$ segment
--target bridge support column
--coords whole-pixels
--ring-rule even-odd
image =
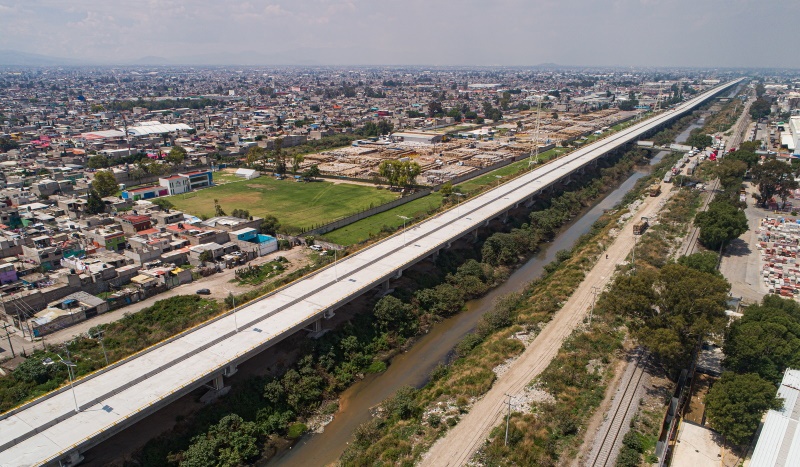
[[[478,229],[475,229],[472,233],[473,238],[473,242],[477,242],[478,240]]]
[[[500,216],[502,223],[507,223],[509,216],[509,212],[507,211]]]
[[[212,385],[213,389],[217,391],[221,391],[224,387],[224,381],[223,376],[224,375],[220,374],[216,376],[215,376],[213,380],[212,381]]]
[[[431,261],[435,262],[438,259],[439,253],[440,250],[435,250],[430,256]]]
[[[79,464],[85,459],[78,451],[74,451],[69,454],[66,458],[59,459],[58,464],[61,467],[71,467]]]
[[[223,372],[214,377],[210,384],[206,385],[209,389],[200,399],[201,402],[207,404],[227,394],[230,390],[230,386],[225,386],[224,381]]]

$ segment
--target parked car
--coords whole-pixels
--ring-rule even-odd
[[[310,248],[315,251],[321,251],[322,249],[323,248],[319,245],[311,245]]]
[[[196,292],[196,294],[203,295],[210,295],[211,291],[207,288],[201,288],[203,289],[198,289]]]

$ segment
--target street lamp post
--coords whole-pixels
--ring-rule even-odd
[[[103,352],[106,365],[107,367],[109,363],[109,361],[107,355],[106,348],[105,350],[103,339],[104,338],[103,331],[99,331],[93,337],[99,341]]]
[[[235,296],[232,292],[232,291],[226,288],[223,290],[226,290],[229,294],[231,298],[232,302],[233,309],[232,313],[234,321],[235,329],[237,333],[239,332],[236,314]]]
[[[457,198],[457,207],[458,213],[460,216],[460,200],[462,197],[466,197],[466,194],[462,193],[454,192],[453,195],[455,195]]]
[[[338,282],[338,278],[337,261],[337,250],[338,249],[334,248],[334,266],[335,278],[336,282]]]
[[[73,362],[69,360],[65,360],[58,354],[59,362],[57,362],[48,357],[43,360],[42,363],[43,365],[48,366],[52,365],[56,363],[62,363],[67,366],[68,370],[71,391],[72,393],[75,406],[75,411],[76,413],[80,412],[74,387],[73,382],[72,367],[76,366]]]
[[[398,215],[396,216],[402,219],[403,219],[403,243],[405,247],[406,245],[406,233],[405,229],[407,220],[408,221],[412,219],[411,218],[406,216]]]

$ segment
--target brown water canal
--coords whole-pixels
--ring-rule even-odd
[[[553,242],[545,245],[538,254],[532,257],[503,283],[483,297],[467,302],[465,311],[434,325],[429,333],[423,336],[406,352],[395,357],[385,372],[378,374],[370,374],[343,392],[340,397],[340,407],[332,422],[326,426],[323,433],[306,435],[289,450],[280,453],[271,459],[268,466],[322,466],[335,462],[342,453],[351,439],[355,429],[370,418],[370,409],[389,397],[403,386],[423,387],[431,372],[439,363],[446,362],[456,344],[477,325],[478,320],[485,312],[490,311],[498,298],[513,292],[521,292],[526,285],[542,274],[544,266],[554,260],[556,252],[571,248],[580,236],[589,231],[593,223],[608,209],[614,207],[639,179],[649,173],[649,166],[637,170],[613,191],[586,210],[572,222],[561,230]],[[651,166],[661,160],[669,152],[661,151],[650,161]]]

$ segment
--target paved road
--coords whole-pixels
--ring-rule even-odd
[[[748,231],[731,243],[725,251],[720,267],[720,271],[731,284],[731,295],[735,297],[741,297],[743,301],[748,304],[759,303],[767,291],[760,274],[761,270],[760,257],[757,247],[757,231],[760,219],[770,214],[770,212],[757,207],[752,195],[755,190],[748,182],[746,186],[748,194],[747,207],[745,211],[748,222]]]
[[[314,273],[216,320],[182,334],[78,381],[73,392],[68,387],[39,399],[0,417],[0,458],[14,466],[57,461],[87,448],[194,389],[233,371],[236,365],[317,321],[326,313],[396,276],[401,271],[505,213],[513,207],[530,200],[543,189],[555,184],[615,148],[636,140],[640,134],[654,129],[664,122],[683,114],[719,91],[705,93],[675,109],[607,137],[549,163],[341,260],[334,265]],[[615,267],[607,260],[607,278]],[[73,409],[73,397],[78,399],[79,411]],[[614,256],[615,260],[622,261],[625,256]]]

